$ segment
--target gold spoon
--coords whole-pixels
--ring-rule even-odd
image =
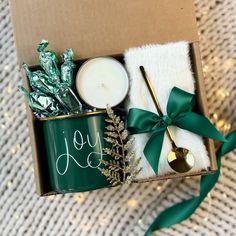
[[[173,170],[180,173],[184,173],[189,171],[190,170],[191,170],[194,165],[194,158],[190,151],[188,149],[180,147],[177,147],[172,134],[168,126],[167,129],[167,134],[171,142],[172,148],[172,149],[169,153],[167,159],[170,166]],[[160,116],[163,116],[163,114],[159,104],[153,88],[150,81],[147,76],[147,75],[143,66],[140,66],[139,68],[144,79],[153,101],[158,112]]]

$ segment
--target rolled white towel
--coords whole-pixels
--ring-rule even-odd
[[[130,88],[126,105],[126,109],[135,108],[139,108],[157,113],[154,104],[147,88],[140,72],[139,66],[143,65],[149,77],[161,107],[164,114],[166,114],[166,109],[167,103],[171,89],[175,86],[188,92],[195,93],[195,83],[191,66],[189,54],[189,46],[188,42],[177,42],[160,45],[148,45],[140,47],[128,49],[124,55],[126,67],[130,78]],[[188,173],[195,173],[210,167],[210,160],[202,138],[195,134],[177,127],[171,126],[170,128],[175,140],[177,146],[189,149],[195,158],[194,166]],[[137,158],[141,157],[140,167],[142,167],[142,170],[136,179],[141,179],[155,176],[155,174],[143,153],[143,150],[151,134],[134,134],[135,140],[133,149]],[[167,161],[168,154],[171,149],[171,144],[169,139],[165,133],[165,136],[159,161],[158,172],[159,176],[175,172],[170,167]]]

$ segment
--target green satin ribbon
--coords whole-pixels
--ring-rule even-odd
[[[146,232],[144,236],[151,236],[152,232],[165,228],[166,228],[179,223],[191,216],[199,206],[207,195],[212,189],[218,180],[220,174],[221,160],[222,156],[236,148],[236,131],[231,132],[226,138],[228,142],[223,143],[219,149],[216,154],[217,158],[218,170],[213,174],[201,177],[200,187],[200,191],[199,196],[182,202],[175,205],[161,212],[155,219]]]
[[[129,130],[131,134],[152,133],[152,135],[148,141],[144,149],[144,154],[157,176],[158,173],[158,164],[165,132],[166,132],[167,127],[173,125],[197,134],[201,136],[210,138],[221,141],[225,141],[225,139],[217,130],[211,123],[207,118],[192,111],[195,104],[195,96],[187,92],[176,87],[171,90],[167,105],[167,115],[161,116],[149,111],[136,108],[130,108],[127,120],[127,125]]]

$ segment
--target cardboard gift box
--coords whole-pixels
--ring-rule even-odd
[[[73,48],[75,55],[75,60],[80,62],[88,58],[99,56],[121,56],[125,49],[153,43],[164,43],[184,40],[190,42],[190,54],[192,63],[192,67],[196,81],[196,90],[199,112],[208,117],[208,112],[203,78],[199,48],[199,42],[193,1],[187,0],[103,0],[70,0],[66,1],[60,0],[53,0],[49,1],[45,0],[38,1],[34,0],[10,0],[10,5],[19,67],[24,61],[31,66],[37,65],[38,57],[35,47],[43,38],[49,40],[51,48],[59,54],[61,54],[65,48]],[[51,193],[52,191],[48,185],[48,174],[45,167],[45,156],[43,151],[42,132],[36,119],[29,108],[27,110],[31,140],[34,169],[37,193],[40,195],[46,195]],[[205,143],[208,151],[211,162],[211,166],[209,170],[197,174],[203,174],[215,171],[217,167],[215,155],[214,144],[212,140],[205,139]],[[171,176],[164,176],[153,178],[158,179],[185,176],[190,176],[186,173],[184,174],[175,174]],[[23,77],[24,83],[27,88],[27,80],[23,72]]]

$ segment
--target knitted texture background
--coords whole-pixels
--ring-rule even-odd
[[[1,117],[0,122],[0,232],[1,236],[24,235],[58,235],[74,235],[78,236],[97,235],[126,235],[143,235],[148,226],[159,212],[163,209],[190,196],[195,190],[194,180],[189,179],[183,180],[169,180],[163,183],[155,182],[140,184],[135,184],[127,188],[121,188],[105,189],[82,194],[69,194],[40,198],[35,192],[30,143],[25,109],[24,98],[16,89],[16,85],[20,83],[21,77],[18,69],[8,4],[7,0],[0,0],[0,113]],[[212,117],[217,120],[217,126],[222,126],[226,122],[231,124],[232,128],[236,128],[236,16],[236,0],[195,0],[205,77],[209,109]],[[223,159],[223,165],[220,179],[215,188],[201,206],[191,218],[180,224],[156,233],[156,235],[235,235],[236,221],[236,199],[235,195],[236,187],[236,152],[232,152]]]

